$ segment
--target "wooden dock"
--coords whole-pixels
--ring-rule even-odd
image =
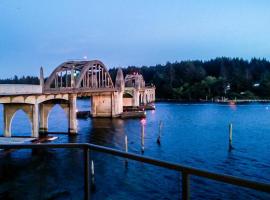
[[[122,120],[123,119],[138,118],[146,118],[146,114],[145,111],[125,111],[127,112],[123,112],[121,115]]]
[[[38,138],[28,137],[0,137],[0,145],[3,144],[18,144],[35,143],[40,143],[49,142],[54,140],[58,138],[54,136],[47,136],[49,135],[42,137]]]
[[[35,138],[27,137],[0,137],[0,145],[3,144],[21,144],[28,143],[32,143],[33,140],[35,140]]]

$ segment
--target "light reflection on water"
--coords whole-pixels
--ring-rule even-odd
[[[145,123],[145,151],[144,155],[212,171],[270,183],[270,161],[269,157],[270,141],[270,114],[269,105],[257,104],[236,106],[211,104],[190,104],[156,103],[157,110],[147,112],[147,118],[145,122],[139,120],[103,119],[79,120],[79,135],[71,137],[64,135],[58,135],[59,139],[55,142],[88,142],[123,150],[125,134],[129,139],[129,151],[141,154],[141,124]],[[52,150],[31,152],[27,150],[18,151],[1,158],[0,163],[0,198],[5,199],[83,199],[83,177],[82,154],[76,150]],[[91,153],[95,162],[96,174],[96,190],[93,195],[94,199],[178,199],[180,192],[180,177],[178,173],[143,164],[129,161],[127,170],[122,159],[98,153]],[[192,177],[192,198],[197,199],[270,199],[268,195]],[[55,107],[49,119],[49,131],[67,131],[67,120],[65,114],[59,107]],[[27,117],[19,112],[13,123],[13,132],[17,135],[29,134],[30,126],[27,121]],[[228,125],[231,121],[233,125],[233,145],[235,149],[228,153]],[[160,147],[156,142],[158,136],[160,120],[163,122],[162,138]],[[81,99],[78,103],[80,110],[89,109],[89,102]],[[3,123],[0,123],[1,134],[3,129]]]

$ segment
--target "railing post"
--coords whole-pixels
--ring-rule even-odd
[[[189,200],[190,196],[190,190],[189,186],[190,188],[189,179],[189,174],[185,172],[182,172],[182,200]]]
[[[90,153],[88,147],[85,147],[84,150],[84,182],[85,180],[84,186],[85,200],[90,200],[90,180],[89,182],[90,178]]]

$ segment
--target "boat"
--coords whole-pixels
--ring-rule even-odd
[[[138,118],[146,118],[146,112],[144,111],[125,111],[127,112],[123,112],[120,117],[123,119]]]

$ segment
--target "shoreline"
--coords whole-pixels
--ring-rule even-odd
[[[258,99],[256,100],[252,99],[248,99],[230,100],[197,100],[186,100],[168,99],[156,99],[156,102],[162,102],[179,103],[190,103],[190,104],[194,103],[198,103],[203,104],[207,103],[224,104],[247,104],[258,103],[263,104],[270,103],[270,99]]]

